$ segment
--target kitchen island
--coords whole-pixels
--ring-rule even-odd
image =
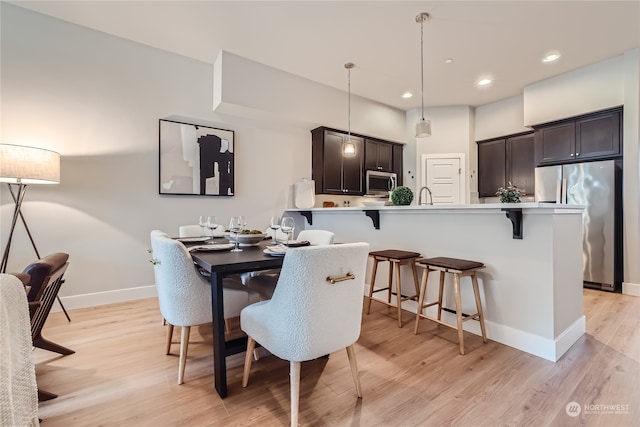
[[[558,360],[585,332],[582,298],[583,276],[582,243],[582,219],[583,207],[540,203],[520,203],[514,204],[437,205],[433,206],[396,206],[296,209],[288,209],[286,213],[296,219],[297,229],[324,229],[334,231],[336,242],[366,241],[371,245],[371,250],[396,249],[420,252],[423,257],[453,257],[483,262],[487,267],[478,272],[488,338],[554,362]],[[470,285],[463,278],[462,291],[463,312],[475,313],[473,293]],[[433,273],[429,278],[427,299],[437,299],[438,275]],[[408,295],[414,294],[411,273],[403,270],[403,287]],[[381,265],[376,278],[376,288],[386,287],[387,273]],[[480,335],[480,329],[477,321],[464,322],[464,330]],[[445,308],[455,308],[452,292],[445,291]],[[416,313],[417,302],[406,301],[402,307]],[[455,325],[455,315],[443,311],[443,320]],[[427,313],[434,316],[436,307],[428,307]],[[365,282],[370,282],[370,265]]]

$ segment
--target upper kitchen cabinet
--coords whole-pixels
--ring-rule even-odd
[[[389,172],[393,172],[393,144],[377,140],[370,139],[366,138],[365,141],[365,170],[375,170]]]
[[[557,122],[541,125],[535,127],[535,146],[537,165],[543,165],[569,163],[587,160],[616,158],[621,155],[621,137],[622,133],[621,108],[611,109]]]
[[[393,144],[392,152],[393,156],[393,165],[392,172],[397,173],[397,185],[402,187],[403,183],[403,153],[404,145],[400,144]]]
[[[505,187],[510,183],[525,191],[529,195],[534,194],[534,172],[535,166],[534,143],[534,133],[527,133],[478,142],[478,183],[479,197],[495,197],[498,187]]]
[[[347,134],[336,130],[320,127],[312,130],[312,178],[315,182],[315,194],[361,195],[365,192],[363,188],[364,154],[364,139],[351,134],[351,140],[356,146],[356,154],[352,156],[343,156],[343,146],[347,139]]]

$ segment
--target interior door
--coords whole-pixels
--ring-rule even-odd
[[[438,158],[428,157],[425,161],[424,170],[426,175],[424,181],[426,186],[431,190],[434,204],[462,204],[461,184],[462,174],[460,157],[448,157]],[[423,195],[423,201],[425,196],[427,195]]]

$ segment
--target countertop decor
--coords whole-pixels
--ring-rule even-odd
[[[526,192],[509,182],[507,188],[499,187],[496,195],[500,197],[500,201],[503,203],[520,203],[522,196],[526,195]]]
[[[403,206],[410,205],[413,200],[414,195],[411,189],[405,186],[399,186],[392,192],[391,197],[392,204],[397,206],[399,205]]]

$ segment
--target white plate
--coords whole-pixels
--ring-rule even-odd
[[[372,201],[370,202],[362,202],[363,206],[368,207],[380,207],[385,206],[386,201]]]
[[[262,251],[265,252],[263,253],[273,256],[283,256],[286,254],[287,248],[277,246],[279,247],[268,247]],[[274,248],[275,249],[270,249],[270,248]]]
[[[200,236],[198,237],[191,237],[179,238],[175,239],[177,240],[184,243],[191,243],[204,242],[210,239],[209,238],[208,236]]]
[[[189,248],[189,251],[219,251],[231,249],[236,245],[232,243],[227,243],[225,244],[212,244],[208,245],[196,246]]]

